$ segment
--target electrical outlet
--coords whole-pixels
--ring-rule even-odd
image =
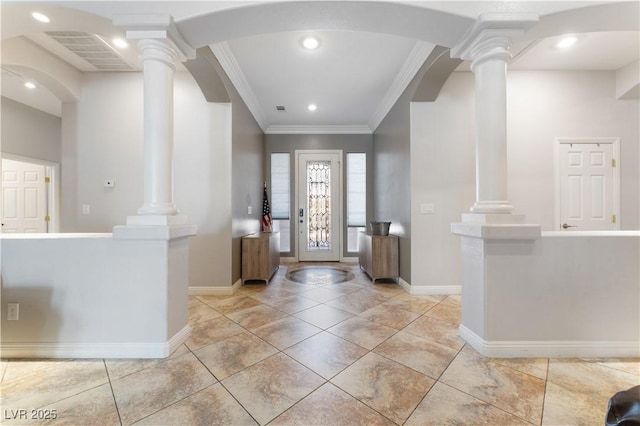
[[[18,320],[19,318],[19,303],[8,303],[7,306],[7,320]]]
[[[111,188],[115,187],[115,181],[111,179],[109,179],[104,181],[104,187],[107,188]]]

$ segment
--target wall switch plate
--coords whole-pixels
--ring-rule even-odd
[[[252,213],[252,206],[248,206],[247,210],[247,214],[251,215]]]
[[[432,203],[422,203],[424,204],[420,204],[420,213],[423,214],[434,214],[435,212],[435,205]]]
[[[115,181],[111,179],[109,179],[104,181],[104,187],[107,188],[111,188],[115,187]]]
[[[7,320],[18,320],[19,318],[19,303],[8,303],[7,306]]]
[[[83,204],[82,207],[82,214],[85,215],[89,215],[90,213],[90,205],[86,204]]]

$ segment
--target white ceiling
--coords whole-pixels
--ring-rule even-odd
[[[264,130],[309,129],[336,128],[369,131],[375,127],[388,108],[400,94],[428,53],[429,44],[412,39],[376,33],[347,31],[291,31],[234,39],[212,46],[220,61]],[[637,31],[582,34],[573,49],[561,50],[554,48],[555,39],[545,39],[514,45],[515,58],[510,69],[615,70],[639,59],[640,37]],[[239,2],[183,2],[180,8],[176,2],[65,2],[68,6],[91,11],[108,19],[117,13],[172,12],[179,19],[197,15],[204,10],[222,9],[239,6]],[[475,18],[481,11],[511,11],[519,4],[525,10],[546,7],[547,12],[557,12],[572,6],[572,2],[429,2],[429,7]],[[56,115],[60,115],[60,102],[44,90],[37,96],[23,88],[21,77],[2,72],[2,95],[6,96]],[[92,71],[79,65],[77,59],[55,47],[38,31],[29,39],[84,72]],[[300,46],[301,39],[308,34],[317,35],[322,44],[316,51],[306,51]],[[130,47],[125,56],[127,62],[136,65],[135,47]],[[3,27],[6,19],[18,20],[31,18],[22,16],[8,17],[3,5]],[[306,109],[309,103],[318,104],[318,110],[312,113]],[[286,112],[276,112],[276,105],[286,106]],[[462,64],[460,70],[468,69],[468,65]],[[49,101],[34,102],[40,97]]]

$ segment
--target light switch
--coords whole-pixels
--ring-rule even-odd
[[[90,213],[90,205],[86,204],[83,204],[82,207],[82,214],[85,215],[89,215]]]
[[[104,181],[104,187],[107,188],[111,188],[115,187],[115,181],[111,179],[109,179]]]
[[[435,212],[435,205],[432,203],[422,203],[424,204],[420,204],[420,213],[423,214],[434,214]]]
[[[247,214],[251,215],[252,213],[252,206],[248,206],[247,209]]]

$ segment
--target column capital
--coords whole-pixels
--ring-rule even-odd
[[[127,39],[142,40],[155,40],[159,42],[163,42],[173,50],[174,50],[176,59],[183,62],[189,59],[195,59],[196,55],[195,49],[188,44],[179,31],[173,20],[172,16],[165,14],[146,14],[142,15],[115,15],[113,19],[113,24],[118,27],[125,28]]]
[[[488,13],[480,15],[474,24],[451,50],[451,57],[474,61],[474,64],[492,59],[502,59],[506,61],[511,57],[509,48],[514,37],[521,35],[538,22],[538,16],[533,14]]]

